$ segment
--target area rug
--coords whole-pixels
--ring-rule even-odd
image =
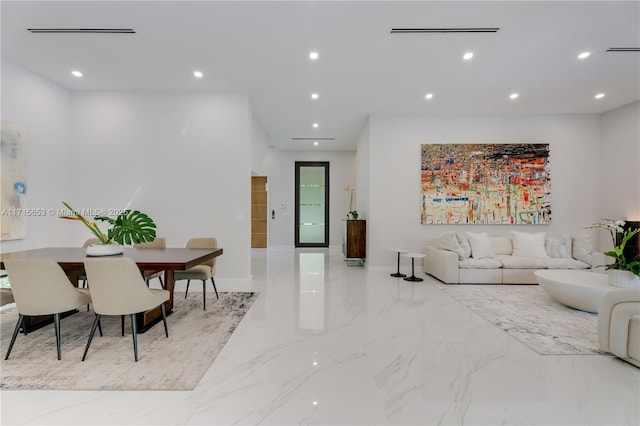
[[[597,332],[597,314],[584,312],[567,307],[551,299],[539,285],[450,285],[438,284],[442,291],[478,315],[541,355],[564,355],[607,354],[599,348]]]
[[[84,310],[61,320],[62,359],[58,362],[57,358],[53,323],[27,335],[19,334],[8,361],[4,359],[17,319],[16,308],[0,313],[1,334],[0,389],[99,390],[192,390],[199,382],[255,300],[256,293],[220,293],[220,299],[216,301],[215,294],[207,294],[207,310],[202,309],[202,293],[191,292],[186,300],[183,293],[175,293],[173,313],[167,317],[169,338],[165,337],[163,325],[159,323],[146,332],[138,335],[139,362],[134,362],[133,344],[129,317],[125,322],[125,337],[121,336],[120,317],[102,317],[103,336],[95,335],[85,361],[81,361],[94,316],[93,312]]]

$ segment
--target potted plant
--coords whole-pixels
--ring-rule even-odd
[[[123,252],[123,245],[129,245],[137,243],[153,241],[156,237],[156,223],[147,215],[137,210],[124,210],[115,218],[104,216],[95,216],[94,220],[109,223],[111,226],[106,233],[101,230],[95,221],[91,221],[74,209],[67,202],[62,203],[72,214],[59,217],[63,219],[74,220],[78,220],[85,224],[94,235],[99,239],[100,243],[87,248],[87,254],[93,256],[119,254]]]
[[[613,258],[613,263],[598,266],[605,266],[608,272],[609,278],[609,284],[620,287],[628,287],[637,285],[640,279],[640,259],[626,259],[624,252],[625,247],[629,240],[640,232],[640,228],[630,229],[624,230],[625,221],[621,220],[602,219],[602,221],[594,224],[588,228],[599,228],[607,230],[611,236],[613,244],[613,250],[605,252],[604,255]]]

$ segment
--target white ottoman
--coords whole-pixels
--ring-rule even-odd
[[[607,275],[588,271],[570,270],[536,270],[535,275],[538,283],[551,298],[567,306],[580,310],[588,312],[597,313],[602,299],[606,293],[615,288],[608,285]]]

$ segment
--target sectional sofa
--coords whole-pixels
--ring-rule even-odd
[[[601,264],[604,259],[592,253],[592,241],[591,232],[587,231],[578,235],[547,236],[544,232],[533,233],[512,231],[509,236],[490,236],[485,233],[457,232],[450,232],[443,234],[425,247],[425,272],[447,284],[536,284],[535,269],[589,269]]]

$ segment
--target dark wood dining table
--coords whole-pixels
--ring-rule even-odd
[[[125,247],[123,254],[115,256],[128,257],[135,261],[141,271],[164,271],[165,278],[164,283],[165,288],[170,294],[170,299],[164,304],[167,314],[171,313],[173,307],[174,279],[174,271],[188,269],[224,254],[222,248],[208,249],[176,248],[154,249],[140,249]],[[77,285],[79,276],[84,275],[84,261],[87,256],[84,248],[52,247],[5,253],[0,254],[0,268],[4,270],[4,259],[24,259],[47,258],[56,261],[62,268],[73,283]],[[158,308],[141,313],[136,316],[138,331],[142,333],[161,320],[161,310],[159,306]]]

